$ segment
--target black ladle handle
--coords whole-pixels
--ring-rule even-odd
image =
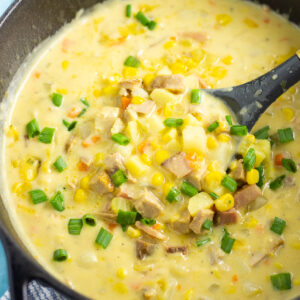
[[[250,131],[262,113],[281,95],[300,80],[300,50],[298,50],[296,54],[267,73],[250,82],[228,89],[205,90],[206,91],[223,100],[234,112],[239,123],[247,126]]]

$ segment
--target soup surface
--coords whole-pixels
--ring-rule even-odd
[[[4,197],[12,219],[21,237],[36,259],[51,273],[72,288],[94,299],[234,299],[288,299],[300,294],[300,209],[299,186],[300,86],[296,85],[279,98],[261,118],[251,134],[236,122],[229,108],[200,89],[233,86],[250,80],[268,71],[295,53],[300,46],[300,29],[264,7],[237,0],[179,0],[134,1],[108,1],[76,19],[41,47],[27,65],[16,92],[7,94],[10,115],[6,119],[3,158]]]

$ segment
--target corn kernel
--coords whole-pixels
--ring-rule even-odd
[[[213,161],[211,161],[208,166],[207,169],[212,172],[215,171],[219,171],[221,169],[221,165],[220,165],[219,161],[215,160]]]
[[[188,70],[187,66],[184,64],[178,61],[177,61],[171,65],[170,68],[173,74],[177,74],[186,73]]]
[[[186,47],[191,47],[192,45],[190,41],[188,40],[180,40],[179,43],[181,46]]]
[[[104,154],[100,152],[98,153],[96,153],[94,157],[94,163],[96,167],[101,167],[103,164],[104,158]]]
[[[231,16],[230,16],[226,14],[219,14],[216,16],[216,20],[219,25],[224,26],[225,26],[232,22],[232,20]]]
[[[104,95],[109,96],[113,95],[112,96],[116,95],[118,91],[118,87],[113,85],[109,86],[107,86],[103,88],[102,87],[101,94]]]
[[[258,224],[258,220],[255,218],[251,216],[245,223],[245,226],[249,228],[255,228]]]
[[[115,291],[119,293],[120,294],[128,294],[128,290],[126,286],[122,283],[116,283],[113,287]]]
[[[127,270],[123,268],[119,268],[116,273],[117,277],[121,279],[125,279],[127,275]]]
[[[222,196],[215,200],[215,205],[217,210],[222,211],[220,212],[226,211],[230,209],[234,206],[234,199],[232,195],[228,193],[227,193],[223,195]]]
[[[66,60],[62,62],[62,67],[65,71],[67,69],[69,65],[69,61]]]
[[[242,21],[250,28],[257,28],[258,26],[258,24],[256,22],[249,18],[246,18]]]
[[[85,202],[87,198],[87,194],[86,193],[83,189],[79,188],[81,189],[77,189],[74,195],[74,201],[78,202],[79,203]]]
[[[290,108],[282,108],[282,112],[286,121],[290,121],[294,118],[295,114],[294,110]]]
[[[210,73],[210,77],[211,76],[216,79],[219,80],[220,80],[226,77],[227,73],[227,69],[221,66],[217,66],[213,67]]]
[[[21,178],[26,181],[30,181],[34,180],[37,176],[38,175],[38,171],[40,164],[40,160],[34,157],[30,157],[26,159],[21,161],[19,169],[19,173]]]
[[[245,241],[238,239],[236,239],[234,244],[233,247],[234,250],[241,249],[243,249],[247,247],[247,243],[246,245]]]
[[[22,194],[27,191],[31,189],[31,184],[27,182],[26,183],[18,182],[20,183],[15,183],[12,187],[12,192],[20,196]]]
[[[19,167],[20,163],[20,161],[18,160],[12,160],[11,163],[14,168],[15,168]]]
[[[212,150],[216,148],[217,146],[217,142],[215,138],[213,136],[209,136],[207,139],[207,147]]]
[[[300,278],[295,279],[297,278],[295,278],[293,282],[295,284],[293,285],[300,286]]]
[[[230,142],[231,138],[228,134],[222,133],[217,136],[218,141],[225,143],[226,143]]]
[[[7,132],[7,137],[10,137],[14,139],[14,141],[18,141],[19,139],[19,132],[15,129],[13,125],[10,125],[10,126]]]
[[[134,97],[132,97],[131,103],[134,104],[141,104],[145,102],[145,99],[141,98],[143,97],[136,96]]]
[[[214,274],[216,278],[220,279],[221,278],[221,274],[219,270],[215,269],[214,271],[213,269],[213,274]]]
[[[255,143],[255,136],[252,134],[248,134],[247,138],[251,143]]]
[[[167,41],[164,45],[164,49],[168,49],[174,47],[176,43],[175,41]]]
[[[82,178],[80,182],[80,185],[82,189],[87,190],[89,188],[89,184],[90,178],[87,176],[86,176]]]
[[[58,93],[60,93],[64,95],[68,94],[68,90],[65,88],[59,88],[55,91]]]
[[[192,300],[193,298],[194,293],[194,289],[190,289],[186,291],[185,294],[184,300]]]
[[[233,61],[233,59],[231,55],[229,55],[227,56],[223,58],[222,57],[222,62],[227,65],[231,65]]]
[[[152,160],[151,159],[147,154],[143,153],[140,157],[143,162],[144,163],[149,166],[153,165],[152,164]]]
[[[221,182],[224,176],[222,172],[216,171],[215,171],[208,173],[205,177],[205,183],[210,186],[212,186],[211,185],[215,187],[221,184]]]
[[[259,174],[258,170],[254,169],[251,169],[251,171],[247,172],[246,176],[246,180],[249,185],[254,184],[256,184],[259,180]]]
[[[93,90],[93,95],[98,98],[99,97],[102,95],[101,90],[97,89]]]
[[[173,129],[169,129],[163,136],[162,139],[163,143],[167,143],[175,139],[177,139],[177,130],[175,128],[171,128]]]
[[[126,232],[129,237],[134,238],[139,238],[137,237],[141,236],[141,234],[140,230],[136,229],[131,226],[128,226],[127,230]]]
[[[138,68],[130,67],[124,67],[122,73],[125,78],[136,77],[139,75],[139,71]]]
[[[44,173],[49,173],[47,174],[51,173],[51,167],[50,160],[45,160],[42,164],[42,169]]]
[[[154,174],[152,178],[152,184],[155,186],[159,186],[163,184],[164,184],[165,179],[164,178],[163,174],[162,174],[158,172]]]
[[[155,159],[157,163],[157,164],[161,165],[164,161],[170,157],[170,155],[168,151],[163,150],[160,150],[156,151],[155,155]]]
[[[144,76],[144,77],[143,81],[145,85],[147,88],[150,87],[150,86],[153,81],[155,77],[155,74],[151,73],[147,74]]]
[[[274,263],[274,266],[279,269],[283,269],[283,265],[279,263]]]
[[[169,192],[170,190],[173,186],[173,184],[169,182],[168,182],[164,184],[163,190],[163,194],[166,196]]]

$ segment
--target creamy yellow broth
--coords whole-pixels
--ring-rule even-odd
[[[213,192],[219,196],[231,193],[220,183],[237,148],[238,138],[230,134],[230,127],[225,118],[231,111],[219,101],[204,93],[200,104],[190,104],[191,89],[233,86],[255,78],[291,56],[300,46],[300,29],[264,7],[237,0],[175,1],[171,0],[146,2],[141,0],[131,0],[133,16],[129,18],[125,16],[126,1],[107,1],[75,20],[47,42],[31,60],[16,93],[10,94],[10,113],[6,120],[3,156],[4,199],[16,229],[35,258],[53,275],[72,288],[94,299],[244,299],[253,297],[259,299],[291,299],[300,293],[300,267],[299,172],[291,173],[273,162],[278,153],[299,163],[300,106],[299,84],[292,88],[276,101],[260,119],[253,132],[269,124],[269,135],[276,133],[278,129],[292,127],[296,140],[282,145],[277,140],[271,151],[269,141],[255,140],[254,135],[246,135],[238,152],[244,156],[248,147],[255,147],[257,158],[262,156],[265,172],[262,198],[249,208],[243,208],[238,211],[239,219],[237,224],[214,226],[210,232],[179,234],[169,226],[188,208],[189,212],[202,208],[210,209],[217,204],[208,193]],[[154,229],[165,237],[164,241],[154,241],[157,245],[154,253],[141,260],[136,257],[136,240],[148,236],[131,224],[124,233],[120,226],[104,220],[100,214],[119,193],[119,187],[109,194],[99,195],[88,185],[96,173],[105,168],[105,158],[113,153],[120,153],[124,158],[127,177],[137,185],[146,187],[156,195],[163,207]],[[203,199],[194,208],[190,203],[191,197],[181,195],[179,203],[170,203],[165,199],[171,187],[180,188],[183,178],[178,178],[161,165],[164,160],[182,151],[187,155],[193,170],[204,168],[201,190],[210,198],[208,205]],[[129,97],[134,106],[147,100],[156,105],[154,110],[146,114],[126,115],[120,99],[129,91],[120,90],[120,81],[142,79],[144,86]],[[176,94],[164,89],[150,90],[151,83],[157,75],[183,74],[185,90]],[[39,137],[27,138],[26,124],[35,118],[41,131],[45,126],[56,129],[51,144],[40,143]],[[42,189],[50,200],[60,190],[64,198],[64,211],[54,210],[49,201],[34,205],[28,191]],[[98,219],[95,227],[83,225],[80,235],[69,235],[68,230],[69,218],[80,218],[89,212]],[[284,291],[275,291],[270,280],[271,274],[291,273],[292,288]],[[227,254],[220,248],[224,226],[235,240],[231,253]],[[101,227],[112,233],[113,237],[106,249],[94,243]],[[152,31],[141,25],[134,17],[139,10],[158,24]],[[287,221],[282,235],[275,234],[270,228],[275,216]],[[121,132],[131,141],[123,147],[112,140],[110,135]],[[55,249],[65,249],[69,255],[66,261],[59,262],[52,260]],[[286,179],[281,187],[274,191],[269,188],[269,183],[282,174],[286,174]],[[183,119],[183,124],[177,128],[169,128],[162,123],[168,118]],[[65,161],[68,167],[60,173],[52,165],[60,155]],[[187,246],[187,253],[166,253],[167,246]],[[140,63],[137,68],[123,66],[127,56],[134,56]],[[55,106],[50,98],[53,93],[62,94],[63,101],[60,107]],[[267,255],[253,267],[252,258],[261,253]],[[75,129],[69,131],[62,121],[77,122]],[[72,149],[66,153],[66,145],[72,136],[76,137]],[[210,242],[197,248],[196,241],[210,237]],[[220,125],[210,133],[207,127],[217,120]],[[262,142],[267,150],[258,155]],[[123,203],[132,208],[130,201],[123,199]],[[257,182],[249,176],[245,183]],[[88,101],[89,107],[81,102],[82,97]],[[225,203],[226,209],[232,207],[233,203]],[[235,169],[236,160],[229,168]],[[86,113],[78,117],[84,108]]]

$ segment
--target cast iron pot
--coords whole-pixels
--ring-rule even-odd
[[[5,14],[0,20],[0,99],[3,99],[5,93],[11,80],[18,69],[24,60],[39,43],[56,32],[61,26],[73,19],[77,11],[82,8],[86,9],[97,3],[104,1],[101,0],[18,0],[13,3]],[[11,223],[2,201],[0,199],[0,237],[3,243],[7,257],[11,297],[16,300],[27,299],[27,285],[31,280],[35,279],[46,285],[53,287],[65,297],[71,299],[83,300],[87,298],[75,292],[52,276],[39,264],[35,260],[28,251],[18,236]],[[260,2],[268,5],[275,10],[290,16],[290,20],[296,23],[300,23],[300,0],[261,0]]]

